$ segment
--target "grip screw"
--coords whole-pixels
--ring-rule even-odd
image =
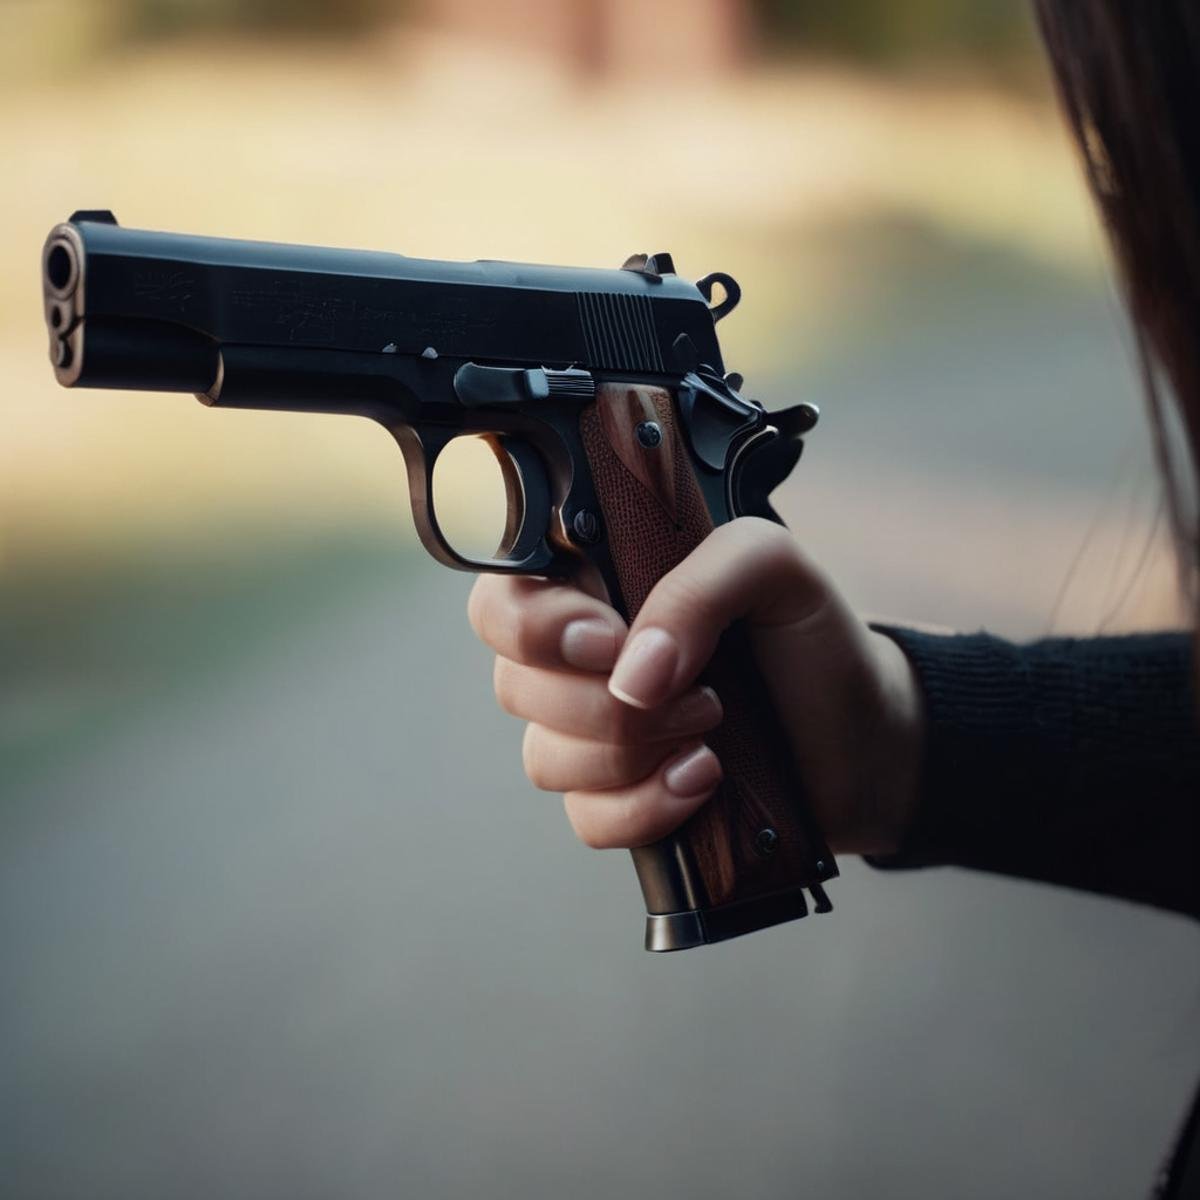
[[[761,856],[768,857],[774,853],[778,846],[779,836],[773,828],[766,827],[758,831],[755,840],[755,848]]]
[[[663,436],[660,426],[655,421],[643,421],[635,428],[635,434],[640,444],[647,449],[655,448],[661,444]]]
[[[580,509],[575,514],[571,523],[572,539],[581,544],[590,545],[599,541],[601,534],[601,527],[599,518],[590,509]]]

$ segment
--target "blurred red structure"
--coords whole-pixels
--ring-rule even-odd
[[[599,77],[647,72],[675,74],[712,72],[738,67],[746,61],[752,48],[754,23],[751,5],[745,0],[656,0],[652,5],[640,0],[494,0],[483,6],[476,0],[426,0],[426,13],[434,25],[452,33],[480,39],[495,39],[572,63],[580,73]]]

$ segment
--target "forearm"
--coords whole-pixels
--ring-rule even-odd
[[[881,867],[955,864],[1053,882],[1133,899],[1200,916],[1200,728],[1196,716],[1191,637],[1181,633],[1086,639],[1049,639],[1022,647],[985,634],[942,636],[884,627],[916,669],[924,699],[927,725],[918,803],[898,853],[868,860]]]

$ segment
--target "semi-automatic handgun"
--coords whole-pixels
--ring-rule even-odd
[[[722,272],[689,282],[677,275],[669,254],[634,255],[619,270],[425,260],[393,254],[178,235],[121,228],[109,211],[81,211],[51,230],[42,253],[44,305],[56,378],[65,386],[193,393],[208,406],[357,414],[380,422],[399,443],[407,468],[415,525],[422,543],[439,562],[458,569],[599,580],[620,615],[633,619],[655,582],[685,557],[715,526],[748,514],[779,520],[767,497],[793,468],[818,412],[808,403],[772,413],[742,395],[742,377],[725,371],[714,325],[738,304],[740,287]],[[755,666],[744,628],[728,630],[704,676],[722,699],[725,720],[708,738],[726,773],[716,795],[672,836],[632,851],[647,908],[646,948],[668,951],[715,942],[798,917],[831,908],[822,886],[838,870],[804,799],[788,744]],[[462,437],[483,438],[499,462],[508,500],[503,537],[492,558],[469,558],[451,544],[439,523],[433,488],[434,465],[450,443]]]

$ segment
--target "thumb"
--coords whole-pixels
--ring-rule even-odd
[[[841,609],[838,596],[819,568],[803,554],[796,539],[785,528],[764,519],[744,517],[717,528],[685,560],[659,580],[640,610],[611,675],[608,690],[621,701],[638,708],[654,708],[686,689],[711,659],[723,630],[741,618],[753,626],[822,626],[831,609]]]

